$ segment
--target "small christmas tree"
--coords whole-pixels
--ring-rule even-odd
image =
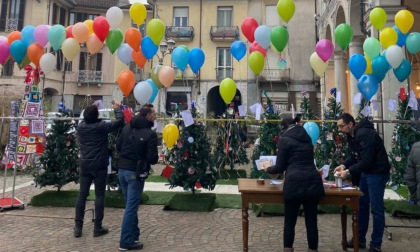
[[[120,188],[119,187],[119,183],[118,170],[118,165],[119,157],[118,152],[116,148],[116,143],[120,133],[123,129],[121,127],[119,130],[115,132],[111,132],[108,136],[108,144],[110,152],[111,160],[111,174],[108,175],[107,182],[108,189]]]
[[[408,123],[397,123],[394,129],[391,140],[391,149],[389,153],[389,156],[392,169],[391,174],[391,179],[392,185],[397,187],[404,183],[403,177],[405,169],[406,169],[408,156],[410,152],[411,146],[416,142],[420,140],[420,133],[414,128],[414,124]],[[404,94],[405,90],[402,96],[400,93],[398,96],[398,108],[396,118],[398,120],[404,120],[409,121],[413,119],[413,112],[409,104],[409,94]]]
[[[268,177],[267,173],[263,171],[259,171],[254,161],[260,159],[260,156],[277,156],[277,147],[278,135],[280,131],[279,122],[271,121],[269,120],[280,120],[279,114],[274,111],[273,106],[272,100],[268,97],[265,91],[263,93],[267,100],[267,104],[263,116],[268,122],[262,121],[261,120],[260,127],[258,144],[256,143],[252,157],[253,163],[253,168],[251,174],[251,178],[264,178]]]
[[[314,115],[313,111],[308,98],[306,97],[307,93],[307,91],[301,91],[301,95],[303,98],[302,102],[300,106],[300,110],[302,114],[301,117],[302,120],[312,120],[316,119]]]
[[[175,168],[172,172],[169,181],[171,185],[171,188],[178,186],[182,187],[186,190],[191,190],[194,194],[196,189],[202,187],[209,190],[213,190],[216,184],[216,170],[212,164],[210,150],[210,142],[206,134],[204,124],[197,122],[187,127],[182,127],[182,129],[178,143],[170,150],[174,155],[174,159]],[[191,112],[193,119],[197,117],[196,109],[193,102]],[[180,120],[180,129],[183,124]]]
[[[79,178],[78,173],[78,159],[79,150],[77,142],[74,120],[54,120],[51,129],[47,134],[46,140],[47,142],[44,150],[44,154],[40,158],[42,166],[38,173],[34,174],[36,185],[43,187],[50,185],[57,187],[58,191],[65,185],[70,182],[74,182],[77,183]],[[70,117],[69,111],[63,106],[59,110],[63,115],[63,117]]]

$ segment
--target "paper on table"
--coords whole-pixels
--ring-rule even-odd
[[[353,190],[357,188],[354,187],[345,187],[341,188],[341,190]]]
[[[185,110],[181,112],[181,115],[185,125],[187,127],[195,123],[194,122],[194,121],[190,110]]]
[[[328,176],[330,167],[329,165],[325,165],[321,168],[322,172],[322,179],[324,179]]]
[[[265,159],[271,159],[274,166],[276,164],[276,160],[277,156],[260,156],[259,160],[260,158],[260,160]]]
[[[270,183],[272,185],[280,185],[284,183],[281,181],[271,180]]]
[[[245,116],[246,115],[245,108],[243,105],[239,105],[238,108],[239,116]]]

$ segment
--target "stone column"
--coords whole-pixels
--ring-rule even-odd
[[[346,69],[346,62],[344,61],[343,52],[341,51],[335,51],[334,56],[334,68],[335,82],[335,86],[337,89],[337,91],[341,91],[341,106],[347,113],[349,110],[348,93],[346,75],[345,71]]]
[[[351,108],[349,112],[350,112],[355,118],[358,114],[359,105],[357,105],[353,104],[353,98],[359,91],[357,87],[358,80],[350,73],[349,97],[350,99]],[[363,45],[365,37],[365,36],[361,35],[363,36],[354,36],[352,41],[349,46],[349,58],[348,56],[349,60],[351,56],[355,54],[362,54],[363,56]]]

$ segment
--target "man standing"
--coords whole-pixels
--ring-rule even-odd
[[[406,183],[410,193],[410,202],[419,206],[420,206],[420,168],[419,170],[420,164],[420,142],[415,142],[412,147],[409,155],[408,158],[407,166],[405,170],[404,179]]]
[[[78,138],[80,145],[80,152],[81,156],[80,165],[80,189],[76,204],[74,236],[81,237],[83,225],[86,202],[92,181],[94,182],[95,188],[95,204],[94,237],[104,235],[108,233],[108,229],[102,226],[102,222],[104,217],[104,206],[107,171],[109,162],[108,137],[108,133],[123,126],[124,122],[123,114],[120,108],[120,103],[113,104],[116,120],[112,122],[105,122],[99,119],[99,112],[96,104],[89,106],[85,109],[83,115],[84,119],[77,127]]]
[[[156,164],[158,160],[157,139],[157,134],[152,129],[156,115],[153,105],[145,105],[140,110],[139,115],[130,120],[130,124],[125,126],[117,143],[117,150],[119,151],[120,159],[118,164],[119,170],[119,179],[126,203],[121,230],[120,246],[119,251],[132,250],[138,250],[143,248],[143,243],[139,242],[140,230],[138,220],[138,208],[143,190],[145,181],[151,164]],[[139,174],[137,171],[137,165],[141,162],[145,162],[146,169],[146,173]]]
[[[385,190],[385,186],[390,176],[390,165],[383,141],[375,130],[373,124],[366,118],[363,119],[356,125],[354,118],[349,113],[345,113],[338,117],[337,125],[339,132],[347,134],[351,151],[351,155],[347,158],[343,164],[335,168],[335,175],[345,179],[348,175],[352,175],[353,184],[358,185],[363,193],[359,200],[359,248],[366,248],[366,238],[369,222],[369,209],[373,217],[373,228],[370,245],[369,252],[381,252],[382,239],[385,226],[384,205],[383,199]],[[347,242],[347,247],[353,248],[353,239]]]

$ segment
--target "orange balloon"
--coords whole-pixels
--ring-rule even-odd
[[[119,87],[125,96],[127,96],[130,94],[134,87],[135,83],[135,77],[133,73],[129,70],[123,70],[120,74],[117,81]]]
[[[134,62],[141,68],[143,68],[147,60],[143,54],[141,50],[140,49],[137,53],[134,49],[132,52],[132,57]]]
[[[21,32],[17,31],[14,31],[10,33],[7,37],[7,41],[9,45],[9,47],[12,43],[13,42],[16,40],[21,40]]]
[[[27,51],[27,55],[30,60],[34,63],[34,65],[38,67],[40,64],[40,60],[44,53],[43,47],[36,43],[32,43],[32,44],[28,46]]]
[[[89,27],[84,23],[80,22],[73,25],[72,32],[73,37],[80,43],[85,43],[89,38]]]
[[[131,48],[136,51],[136,52],[140,50],[140,46],[142,38],[142,36],[139,30],[133,27],[128,29],[127,30],[125,34],[125,38],[128,45],[130,45]]]
[[[103,46],[103,42],[100,41],[98,37],[94,34],[91,34],[86,42],[86,45],[90,54],[92,54],[92,55],[100,51]]]

